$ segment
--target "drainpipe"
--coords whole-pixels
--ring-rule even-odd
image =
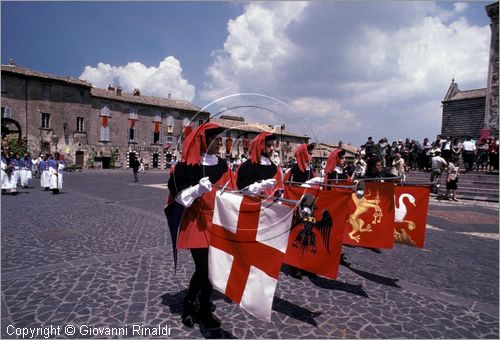
[[[25,136],[28,144],[28,79],[26,76],[25,81]]]

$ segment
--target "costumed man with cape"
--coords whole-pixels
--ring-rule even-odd
[[[182,148],[182,159],[172,170],[168,183],[168,187],[170,192],[165,210],[172,238],[174,250],[174,262],[177,263],[177,249],[189,249],[195,264],[195,271],[190,281],[188,291],[183,303],[182,322],[188,327],[193,327],[196,319],[206,328],[220,328],[221,322],[213,313],[215,307],[211,301],[212,285],[209,280],[208,271],[208,252],[214,207],[216,189],[215,186],[226,186],[234,189],[232,174],[225,161],[217,156],[221,143],[219,135],[225,130],[214,123],[205,123],[194,130],[185,138]],[[197,309],[199,300],[199,311]]]

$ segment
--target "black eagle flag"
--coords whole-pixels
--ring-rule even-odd
[[[305,188],[294,186],[285,186],[285,199],[300,200],[300,204],[293,213],[289,242],[284,262],[289,265],[329,278],[336,279],[338,270],[346,215],[351,192],[347,191],[335,190],[328,191],[315,188]]]

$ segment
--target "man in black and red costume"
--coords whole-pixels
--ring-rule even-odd
[[[296,183],[319,184],[322,182],[321,178],[317,177],[315,172],[311,164],[311,159],[313,151],[316,145],[314,142],[310,144],[302,144],[298,146],[294,154],[296,161],[286,173],[284,178],[285,182],[291,181]]]
[[[283,180],[283,175],[281,167],[274,164],[270,159],[274,150],[274,141],[276,136],[268,132],[262,132],[255,138],[251,142],[249,151],[250,155],[249,159],[240,166],[237,171],[237,188],[256,195],[261,194],[268,196],[278,196],[284,191]]]
[[[220,328],[221,322],[213,313],[214,306],[211,301],[212,286],[209,280],[208,271],[208,251],[216,191],[212,185],[234,188],[234,180],[226,161],[217,156],[221,142],[219,136],[224,130],[214,123],[205,123],[193,131],[186,137],[182,147],[182,161],[175,165],[168,182],[168,186],[170,193],[165,210],[171,233],[174,249],[174,261],[177,261],[176,249],[190,249],[195,265],[195,271],[190,281],[188,291],[184,301],[182,320],[183,324],[192,328],[196,319],[206,328]],[[199,300],[199,312],[195,311]]]

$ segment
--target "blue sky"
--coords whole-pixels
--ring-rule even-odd
[[[399,138],[434,139],[441,127],[441,102],[453,77],[462,90],[486,87],[490,31],[485,5],[493,2],[432,2],[428,1],[350,2],[325,1],[299,2],[51,2],[16,2],[2,1],[2,64],[14,58],[17,65],[62,76],[72,76],[87,80],[99,88],[118,82],[126,92],[138,87],[146,94],[188,100],[201,107],[221,98],[238,93],[258,93],[266,96],[234,96],[221,100],[206,109],[212,113],[239,105],[266,106],[279,114],[274,115],[255,109],[229,110],[229,114],[244,116],[249,120],[275,124],[286,123],[288,129],[311,136],[319,141],[336,143],[339,139],[359,146],[370,135],[377,140],[385,136],[391,141]]]

